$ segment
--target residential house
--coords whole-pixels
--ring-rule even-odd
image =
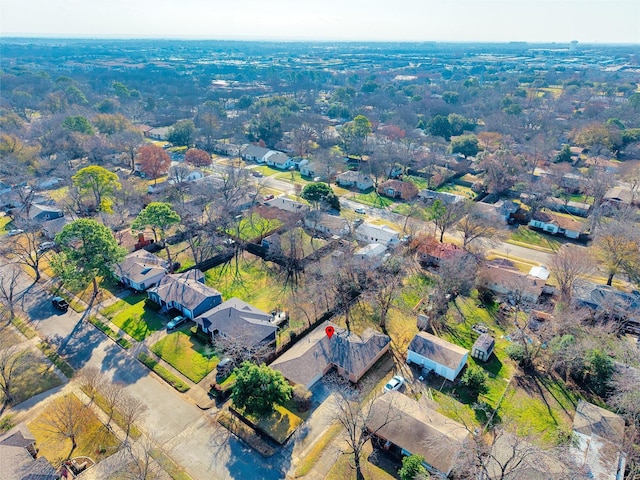
[[[545,200],[545,207],[553,211],[583,217],[587,217],[592,206],[591,204],[563,199],[555,197],[551,197]]]
[[[482,333],[479,337],[474,343],[471,350],[471,356],[476,359],[484,362],[488,361],[490,357],[493,352],[495,345],[495,341],[493,337],[487,333]]]
[[[387,255],[386,251],[387,251],[386,247],[382,244],[372,243],[356,250],[353,255],[354,263],[361,268],[374,269],[380,266],[383,262]]]
[[[413,183],[394,179],[389,179],[379,185],[377,190],[379,194],[392,198],[399,198],[406,201],[411,200],[416,197],[418,193],[418,189]]]
[[[603,205],[619,208],[623,206],[628,206],[636,204],[636,192],[632,191],[631,188],[621,185],[616,185],[607,191],[603,199]]]
[[[340,327],[325,322],[307,335],[272,363],[271,367],[279,371],[292,383],[300,384],[309,388],[333,368],[341,375],[353,383],[357,383],[361,378],[389,348],[390,340],[388,336],[370,329],[365,330],[361,336],[351,333]],[[334,332],[330,339],[324,329],[330,325],[334,327]]]
[[[374,442],[382,448],[404,456],[419,455],[424,458],[424,465],[431,474],[446,478],[451,473],[469,442],[471,435],[465,426],[441,414],[426,400],[417,401],[399,392],[391,391],[377,398],[373,403],[365,425],[368,431],[373,434]]]
[[[149,138],[161,141],[165,141],[167,138],[169,131],[170,127],[156,127],[148,131],[148,136]]]
[[[240,154],[242,158],[248,161],[254,161],[260,164],[265,162],[265,157],[271,150],[267,148],[256,145],[249,145],[241,150]]]
[[[424,189],[417,194],[420,199],[425,202],[429,204],[439,200],[446,205],[450,205],[456,203],[466,200],[465,196],[444,192],[439,192],[432,190],[428,189]]]
[[[353,171],[349,170],[338,175],[337,174],[336,181],[340,186],[345,187],[355,187],[360,190],[363,191],[367,190],[375,186],[371,177],[361,172],[357,171]]]
[[[622,323],[626,332],[640,336],[640,294],[637,292],[627,292],[619,290],[611,286],[603,285],[598,285],[592,282],[581,280],[574,287],[574,304],[579,307],[584,307]]]
[[[556,235],[562,235],[568,238],[574,239],[578,239],[586,235],[587,225],[570,217],[554,214],[543,209],[535,212],[529,223],[530,227],[541,230],[544,232]]]
[[[310,207],[308,204],[291,200],[285,197],[277,197],[272,199],[265,202],[264,201],[265,205],[283,210],[289,212],[303,214],[310,211]]]
[[[386,225],[376,225],[367,223],[363,223],[356,228],[355,233],[357,240],[367,243],[379,243],[387,247],[392,247],[396,245],[400,242],[399,232]]]
[[[342,237],[350,233],[349,223],[343,218],[339,216],[329,214],[325,212],[314,210],[307,214],[304,219],[304,225],[310,229],[325,235]]]
[[[277,327],[273,322],[273,315],[262,311],[255,307],[235,297],[222,303],[194,318],[195,323],[201,328],[203,332],[209,334],[214,342],[219,335],[229,338],[247,348],[275,343]]]
[[[177,310],[190,319],[193,319],[206,311],[222,303],[222,295],[216,289],[209,287],[204,284],[204,275],[200,270],[194,269],[184,273],[176,274],[169,274],[163,277],[157,285],[147,290],[148,298],[160,305],[166,310],[173,309]]]
[[[280,169],[285,170],[293,166],[294,166],[293,161],[289,156],[282,152],[270,150],[263,158],[264,162],[268,165]]]
[[[443,377],[450,381],[454,381],[466,364],[469,352],[466,349],[435,336],[425,332],[419,332],[412,340],[408,348],[407,363],[412,363],[422,367],[424,369],[433,371],[438,375]]]
[[[308,161],[304,160],[300,165],[300,174],[307,177],[312,178],[319,178],[324,181],[327,180],[327,173],[332,177],[335,175],[336,171],[333,167],[328,169],[326,165],[322,165],[318,162]]]
[[[29,213],[29,219],[39,222],[43,222],[60,218],[65,216],[63,210],[57,207],[43,204],[37,204],[35,203],[30,206]]]
[[[118,280],[126,286],[138,291],[143,291],[155,285],[166,275],[169,268],[169,262],[143,249],[141,249],[129,254],[119,263],[114,267],[114,274]]]
[[[480,201],[475,204],[477,209],[481,216],[489,221],[495,221],[503,224],[514,223],[514,216],[521,206],[518,203],[511,201],[500,200],[492,204]]]
[[[213,149],[214,153],[220,154],[228,156],[239,156],[241,151],[241,147],[235,144],[222,142],[214,143]]]
[[[568,173],[564,174],[560,180],[560,187],[564,188],[568,193],[578,193],[583,190],[586,181],[583,176],[575,173]]]
[[[521,297],[522,301],[533,304],[537,303],[543,293],[550,294],[554,292],[553,287],[546,287],[546,281],[534,276],[524,275],[518,271],[501,267],[494,265],[487,265],[480,268],[477,277],[477,281],[480,288],[484,288],[498,295],[512,296],[515,290]]]
[[[577,464],[588,470],[589,478],[596,480],[623,480],[625,471],[626,457],[622,449],[624,438],[625,423],[623,418],[616,414],[581,399],[578,404],[574,418],[573,429],[574,442],[571,443],[570,450]]]
[[[64,226],[72,222],[69,218],[65,216],[41,222],[41,227],[43,235],[49,239],[53,240],[57,234],[61,232]]]
[[[135,125],[135,128],[139,130],[141,134],[142,133],[145,138],[149,138],[151,130],[153,130],[153,127],[147,125],[141,124],[137,124],[139,125]]]
[[[4,480],[58,480],[62,477],[53,467],[45,457],[38,457],[38,450],[35,444],[35,439],[25,424],[23,423],[17,425],[4,434],[0,435],[0,477]]]
[[[463,255],[465,254],[464,250],[454,244],[443,242],[439,242],[434,236],[425,236],[415,240],[417,244],[416,251],[419,262],[426,266],[439,266],[442,260],[452,259],[458,255]]]

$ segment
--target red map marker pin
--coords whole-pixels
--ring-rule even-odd
[[[325,329],[325,331],[327,335],[329,338],[330,339],[334,333],[335,330],[333,326],[327,326]]]

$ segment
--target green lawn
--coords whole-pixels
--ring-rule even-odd
[[[108,318],[113,323],[128,334],[137,341],[141,341],[155,331],[162,329],[164,325],[165,318],[153,311],[145,308],[145,304],[146,294],[142,293],[140,294],[130,295],[124,299],[118,301],[102,310],[101,314]]]
[[[11,223],[12,219],[10,216],[6,215],[2,217],[0,217],[0,235],[4,235],[5,234],[11,229],[8,225]]]
[[[424,221],[428,221],[428,209],[417,204],[402,203],[395,206],[392,211],[395,213],[406,216],[408,215],[413,218]]]
[[[460,195],[464,196],[470,199],[475,199],[476,195],[471,188],[467,187],[451,182],[449,182],[436,189],[437,192],[443,192]]]
[[[551,235],[542,233],[532,230],[525,226],[519,226],[506,243],[524,244],[555,251],[563,244],[560,241]]]
[[[276,404],[274,411],[267,416],[260,417],[246,416],[257,428],[266,434],[278,443],[282,445],[297,429],[303,422],[303,420],[285,407]]]
[[[310,255],[317,250],[324,246],[327,242],[320,238],[313,238],[306,233],[304,229],[300,227],[297,227],[281,235],[281,250],[284,255],[290,255],[294,248],[298,258],[304,258]]]
[[[252,169],[253,171],[257,171],[262,173],[264,177],[283,173],[283,171],[266,165],[261,165]]]
[[[200,382],[206,375],[212,371],[219,361],[219,358],[213,355],[208,359],[205,355],[207,346],[194,335],[190,335],[179,330],[170,334],[152,346],[151,350],[165,361],[175,368],[181,373],[195,383]]]
[[[378,193],[374,191],[370,191],[372,192],[358,194],[351,199],[354,201],[371,206],[379,208],[385,208],[392,205],[398,202],[394,202],[392,199],[382,196],[378,195]]]
[[[300,185],[303,187],[308,184],[312,182],[312,179],[308,179],[304,177],[297,171],[293,171],[291,172],[282,172],[276,175],[275,178],[287,182]]]
[[[16,405],[34,396],[51,389],[63,383],[52,370],[41,354],[30,350],[19,353],[23,358],[15,372],[15,376],[13,380],[13,404]]]
[[[236,297],[251,304],[260,309],[268,312],[281,305],[288,294],[288,290],[283,288],[282,281],[278,276],[279,269],[274,265],[244,251],[239,257],[234,257],[229,262],[205,271],[206,284],[215,288],[222,293],[224,299]]]

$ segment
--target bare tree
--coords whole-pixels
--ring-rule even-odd
[[[135,422],[145,414],[147,410],[147,406],[139,399],[130,395],[123,391],[123,393],[118,404],[120,416],[124,424],[125,432],[125,443],[128,439],[132,428]]]
[[[15,306],[18,286],[21,273],[19,267],[12,265],[8,265],[0,271],[0,301],[5,304],[9,311],[12,320],[15,316]]]
[[[4,245],[0,246],[0,253],[18,264],[23,265],[34,271],[36,283],[41,277],[39,266],[44,253],[43,251],[39,249],[40,232],[38,228],[29,222],[20,223],[25,232],[18,236],[14,237]]]
[[[462,236],[464,250],[470,250],[472,245],[488,239],[496,239],[499,229],[497,220],[488,218],[480,212],[476,203],[473,203],[469,209],[468,213],[457,222],[455,226],[456,229]]]
[[[367,298],[371,300],[374,307],[374,311],[378,318],[379,325],[383,332],[387,332],[387,315],[395,300],[397,299],[399,292],[403,285],[404,271],[405,271],[403,262],[398,258],[391,258],[384,263],[377,271],[371,271],[374,269],[367,269],[371,275],[369,277],[369,288]]]
[[[13,401],[13,383],[16,373],[20,366],[24,365],[26,358],[10,340],[7,336],[0,335],[0,390],[3,396],[3,403],[2,410]]]
[[[364,446],[378,432],[390,423],[399,419],[396,412],[392,407],[392,402],[374,409],[375,396],[367,402],[363,402],[344,393],[336,395],[335,410],[335,420],[346,429],[346,443],[349,449],[342,453],[352,456],[357,480],[364,480],[361,463]]]
[[[114,468],[114,471],[109,478],[109,480],[158,480],[164,477],[162,467],[153,459],[154,451],[158,448],[156,443],[152,438],[144,437],[133,445],[127,444],[127,446],[115,455],[119,456],[119,465]]]
[[[587,274],[592,270],[593,266],[590,256],[584,248],[567,244],[561,247],[553,256],[550,262],[549,267],[551,275],[556,281],[560,290],[562,300],[566,305],[570,304],[573,288],[577,280]]]
[[[106,426],[108,427],[110,423],[121,404],[124,394],[123,386],[119,384],[110,382],[104,382],[100,391],[101,395],[104,400],[104,409],[108,416]]]
[[[94,401],[96,396],[103,388],[107,380],[98,367],[85,367],[79,371],[75,378],[84,392],[90,399],[90,405]]]
[[[428,218],[434,222],[436,231],[440,232],[439,241],[443,242],[445,232],[447,231],[461,220],[467,214],[468,204],[465,202],[459,202],[448,204],[443,203],[441,200],[437,200],[429,207]]]
[[[77,446],[77,438],[84,431],[91,413],[88,407],[83,404],[74,394],[69,394],[51,401],[52,402],[38,420],[40,428],[46,431],[62,438],[71,440],[72,446],[66,459],[70,458]]]
[[[608,274],[607,285],[611,286],[614,276],[622,272],[625,273],[635,280],[640,280],[640,234],[635,226],[622,221],[613,220],[601,229],[595,241],[601,261],[605,264]]]

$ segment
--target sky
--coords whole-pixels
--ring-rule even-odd
[[[584,43],[640,43],[640,0],[0,0],[0,36],[99,37],[138,38],[145,37],[268,40],[404,41],[505,42],[513,41],[565,43],[574,40]]]

